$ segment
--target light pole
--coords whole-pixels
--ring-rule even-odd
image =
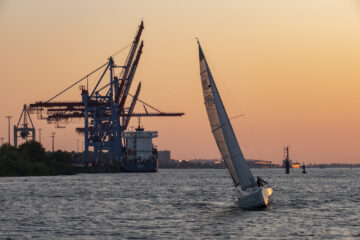
[[[10,116],[6,116],[7,119],[8,117],[8,142],[10,146],[10,119],[13,117],[9,115]]]
[[[38,131],[39,129],[39,143],[41,143],[41,130],[43,129],[39,128]]]
[[[79,153],[79,141],[81,140],[77,139],[77,153]]]
[[[55,132],[52,132],[51,139],[52,137],[52,152],[54,152],[54,142],[55,136]]]

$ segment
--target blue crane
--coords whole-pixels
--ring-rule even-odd
[[[41,119],[46,119],[49,123],[74,118],[84,118],[84,127],[76,130],[84,133],[84,159],[86,164],[89,163],[89,148],[92,148],[94,153],[94,161],[98,164],[104,164],[105,162],[102,158],[102,153],[107,152],[108,158],[107,163],[112,164],[120,164],[121,160],[125,153],[124,148],[124,139],[123,134],[129,124],[131,117],[135,116],[140,117],[181,116],[185,113],[165,113],[142,101],[138,98],[141,90],[141,82],[139,82],[134,95],[130,95],[130,90],[140,59],[144,45],[140,38],[145,25],[141,22],[132,44],[124,65],[116,65],[112,57],[109,58],[107,62],[67,88],[47,101],[30,104],[31,111],[37,111]],[[94,88],[90,91],[85,86],[81,86],[81,90],[82,102],[53,102],[52,100],[103,68],[103,71],[100,78],[96,83]],[[133,113],[135,106],[138,101],[144,104],[145,113]],[[132,97],[129,107],[125,107],[128,95]],[[145,107],[145,105],[157,112],[149,113]],[[121,68],[120,75],[115,75],[115,69]],[[108,83],[105,82],[106,76],[108,77]]]

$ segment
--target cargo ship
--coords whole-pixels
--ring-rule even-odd
[[[139,127],[135,129],[137,131],[129,131],[124,133],[123,136],[125,140],[125,145],[123,157],[121,161],[121,167],[122,171],[127,172],[156,172],[158,168],[158,158],[157,149],[153,146],[152,139],[158,137],[158,131],[144,131],[144,128]]]

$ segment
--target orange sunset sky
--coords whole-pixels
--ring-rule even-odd
[[[246,116],[232,119],[232,123],[246,158],[269,160],[279,164],[283,158],[283,146],[291,145],[291,158],[295,161],[310,163],[360,163],[360,0],[201,0],[121,0],[117,1],[67,0],[22,0],[8,1],[0,0],[0,137],[8,138],[6,115],[13,115],[12,126],[17,122],[23,105],[48,99],[105,62],[110,55],[132,42],[138,26],[143,18],[145,26],[142,38],[145,44],[143,53],[131,92],[134,93],[137,82],[142,81],[141,99],[163,111],[170,112],[185,112],[185,116],[178,118],[142,118],[142,125],[148,130],[157,130],[160,136],[154,141],[160,150],[169,149],[174,159],[217,158],[221,157],[211,133],[203,101],[199,72],[198,51],[194,36],[199,38],[228,113],[229,117],[241,114]],[[64,129],[57,129],[32,115],[36,128],[42,127],[42,142],[47,150],[51,149],[51,132],[56,131],[55,145],[57,149],[76,150],[78,138],[82,143],[82,137],[74,132],[74,128],[83,125],[81,121],[75,121]],[[55,100],[62,101],[70,100],[81,101],[79,86]],[[115,57],[115,62],[123,64],[128,49]],[[137,119],[132,119],[131,125],[137,125]],[[95,83],[96,78],[91,78],[90,85]],[[142,105],[138,105],[137,111],[142,111]]]

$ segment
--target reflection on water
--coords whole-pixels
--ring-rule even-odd
[[[135,174],[82,174],[74,176],[8,178],[0,178],[0,238],[19,239],[31,238],[40,239],[135,239],[139,238],[174,239],[222,239],[226,238],[243,239],[360,239],[360,228],[358,222],[360,215],[359,207],[360,199],[360,169],[308,169],[308,174],[301,174],[301,170],[293,170],[290,175],[285,175],[283,169],[254,169],[254,175],[261,175],[275,190],[270,208],[259,211],[248,211],[237,208],[232,184],[225,170],[199,169],[169,170],[161,170],[157,173]]]

